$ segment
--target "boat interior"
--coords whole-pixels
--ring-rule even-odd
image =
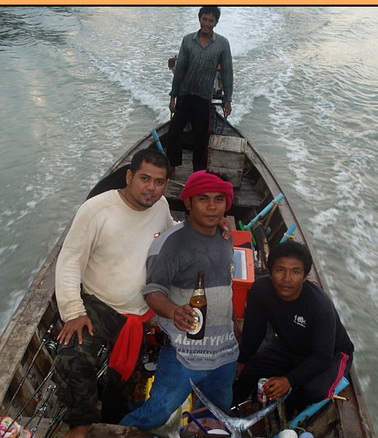
[[[5,370],[0,380],[1,415],[11,417],[39,438],[64,437],[68,428],[61,422],[65,409],[57,402],[52,374],[57,347],[56,338],[61,326],[54,297],[54,271],[56,259],[66,233],[64,233],[39,273],[1,339],[0,350],[0,369]],[[248,267],[247,273],[236,286],[240,287],[243,293],[234,299],[239,311],[238,317],[241,326],[246,292],[251,280],[249,276],[253,270],[253,276],[260,275],[266,269],[265,262],[269,249],[283,238],[293,217],[290,208],[283,212],[278,202],[274,203],[267,215],[254,223],[254,242],[243,233],[251,234],[249,225],[274,199],[280,193],[280,188],[262,160],[244,137],[221,117],[214,113],[212,118],[208,160],[210,169],[225,173],[234,186],[235,196],[233,206],[228,215],[233,229],[242,233],[233,233],[239,248],[250,248],[252,259],[243,254]],[[358,404],[354,390],[347,390],[348,404],[340,400],[331,401],[314,413],[298,423],[297,431],[304,430],[313,433],[316,438],[328,438],[362,436],[358,430],[361,418],[356,419],[356,408]],[[137,403],[147,398],[153,375],[153,369],[162,341],[160,330],[152,320],[147,329],[144,344],[137,367],[126,389],[131,395],[128,402]],[[189,126],[184,133],[183,165],[177,168],[176,176],[169,182],[165,195],[170,205],[172,214],[177,221],[185,218],[185,209],[178,196],[192,170],[191,157],[191,134]],[[90,193],[88,198],[106,190],[125,187],[125,171],[134,152],[145,147],[156,147],[156,142],[149,134],[117,161]],[[276,436],[280,430],[289,426],[284,404],[279,409],[257,423],[242,436],[271,437]],[[98,424],[88,433],[88,438],[108,437],[153,437],[149,432],[110,424]],[[255,401],[251,401],[234,410],[232,415],[239,417],[247,416],[262,407]],[[99,392],[103,393],[106,379],[108,350],[104,345],[103,354],[103,366],[98,372]],[[341,425],[342,421],[350,423],[355,422],[355,435],[345,434]],[[161,146],[165,145],[168,123],[158,129]],[[198,429],[197,433],[181,432],[182,437],[211,436]],[[122,398],[114,398],[117,405],[122,404]],[[298,230],[298,239],[303,240],[302,234]],[[347,421],[348,414],[352,419]],[[353,424],[349,430],[353,432]]]

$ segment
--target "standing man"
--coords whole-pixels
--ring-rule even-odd
[[[98,353],[105,342],[113,344],[121,330],[120,340],[128,333],[132,334],[134,348],[130,352],[121,351],[118,357],[111,356],[110,363],[126,381],[134,369],[142,338],[142,323],[152,316],[140,291],[145,284],[146,276],[145,264],[149,247],[157,235],[174,225],[167,201],[163,196],[167,183],[169,164],[165,155],[153,149],[145,149],[135,154],[126,175],[126,187],[119,190],[110,190],[88,200],[80,207],[64,242],[56,265],[56,294],[60,315],[65,324],[58,336],[60,347],[55,367],[56,371],[57,394],[61,402],[68,408],[64,420],[71,427],[68,438],[85,438],[93,422],[100,422],[100,413],[97,408],[97,380],[96,375],[99,365]],[[118,350],[123,350],[122,342]]]
[[[155,428],[165,424],[170,416],[185,400],[191,392],[190,379],[201,388],[208,398],[226,412],[230,407],[232,399],[232,385],[235,375],[238,346],[234,330],[231,279],[233,260],[232,240],[223,239],[218,224],[226,210],[230,209],[233,197],[232,185],[217,175],[204,170],[193,173],[189,178],[180,196],[189,212],[189,219],[166,232],[153,242],[147,261],[147,284],[143,291],[147,304],[157,313],[159,326],[169,337],[170,345],[161,348],[158,360],[156,372],[149,399],[138,409],[126,415],[120,424],[148,429]],[[201,341],[187,338],[186,333],[194,328],[193,310],[189,303],[199,271],[204,271],[207,302],[207,316],[204,337]]]
[[[264,391],[270,399],[275,400],[287,392],[290,388],[297,389],[298,407],[303,408],[308,404],[332,397],[336,386],[342,377],[348,374],[352,363],[354,348],[333,304],[325,292],[313,283],[307,280],[312,264],[311,254],[305,246],[292,240],[279,245],[271,251],[268,262],[270,275],[256,280],[249,292],[245,314],[237,375],[239,376],[234,386],[234,404],[239,403],[246,399],[256,386],[259,378],[268,378],[268,382],[264,385]],[[258,351],[266,333],[268,321],[276,334],[272,341]]]
[[[213,31],[218,22],[221,13],[219,7],[205,6],[200,9],[199,14],[200,30],[184,37],[177,60],[172,86],[170,94],[171,98],[169,106],[170,110],[174,115],[170,125],[167,142],[167,154],[174,174],[176,166],[182,165],[182,133],[187,122],[191,120],[193,135],[193,171],[206,169],[207,157],[207,150],[209,135],[209,126],[210,106],[213,94],[214,81],[218,66],[221,66],[221,76],[224,92],[224,112],[227,117],[231,112],[231,104],[233,89],[233,72],[231,52],[228,40]]]

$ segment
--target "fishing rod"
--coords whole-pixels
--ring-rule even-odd
[[[5,431],[2,433],[1,437],[5,437],[7,432],[8,432],[15,423],[21,416],[24,411],[31,401],[34,399],[35,395],[39,393],[41,389],[44,385],[50,378],[54,371],[54,368],[51,368],[49,372],[34,392],[24,404],[21,409]]]
[[[54,384],[55,385],[50,385],[47,389],[47,394],[41,404],[39,408],[35,411],[33,415],[24,426],[24,428],[27,428],[30,423],[32,422],[35,417],[39,415],[39,418],[36,424],[30,429],[31,435],[33,438],[45,414],[52,397],[56,390],[56,385]]]
[[[55,416],[52,420],[43,438],[51,438],[55,432],[59,425],[63,419],[66,412],[67,408],[63,406],[61,406]]]
[[[47,342],[50,340],[53,328],[54,328],[58,320],[58,314],[55,314],[43,338],[42,339],[40,344],[34,356],[22,378],[18,386],[7,407],[4,412],[4,416],[6,416],[10,408],[19,392],[21,388],[28,376],[40,352]]]

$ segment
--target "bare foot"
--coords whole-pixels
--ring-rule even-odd
[[[83,426],[76,426],[71,429],[65,437],[66,438],[86,438],[87,434],[91,428],[93,426],[91,425],[87,425]]]

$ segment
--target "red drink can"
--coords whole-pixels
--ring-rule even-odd
[[[268,381],[268,379],[266,378],[260,378],[258,382],[257,391],[257,398],[258,402],[262,403],[266,403],[268,400],[267,396],[265,395],[263,387]]]

